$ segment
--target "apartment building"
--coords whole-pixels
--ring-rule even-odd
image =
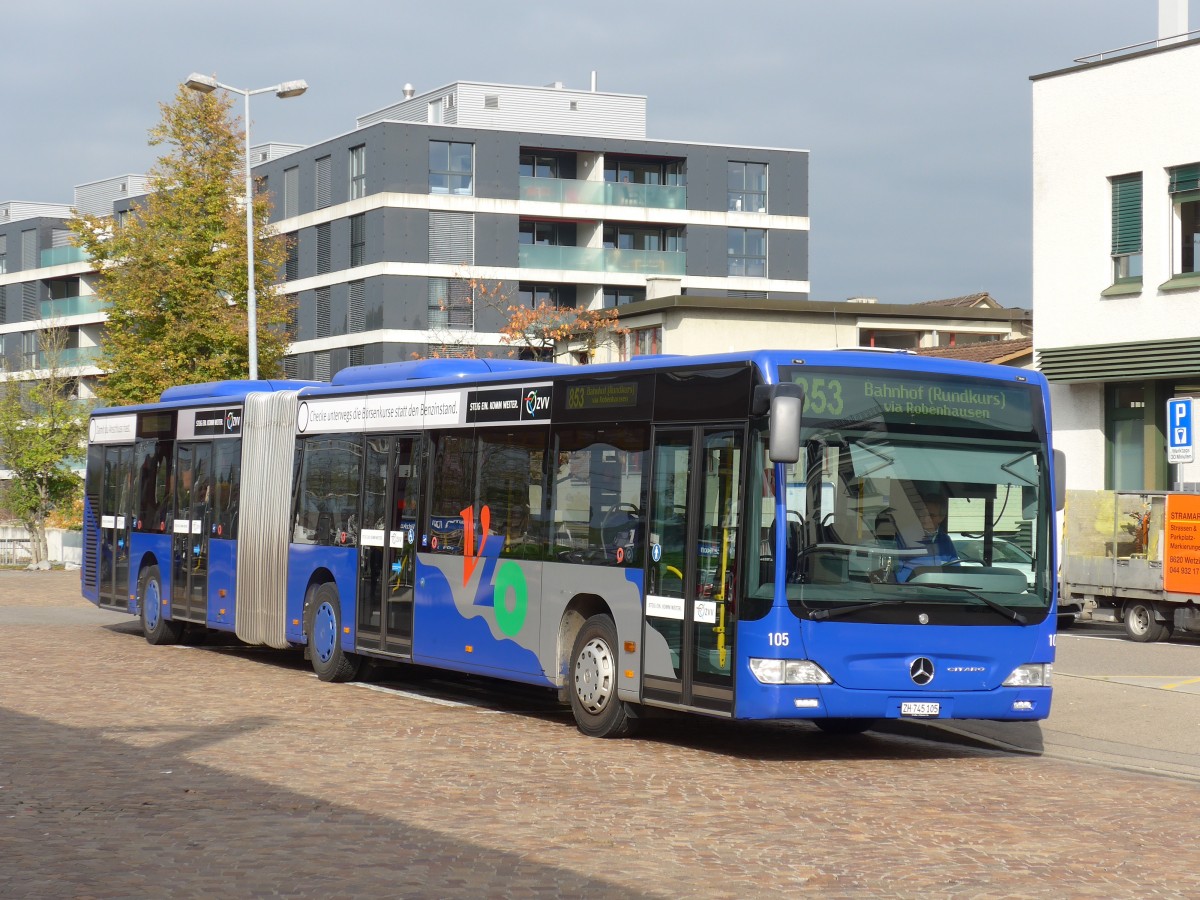
[[[400,102],[358,118],[353,130],[254,168],[275,199],[274,224],[294,241],[280,288],[297,299],[289,375],[325,379],[345,365],[394,361],[430,353],[501,352],[499,332],[509,305],[606,308],[668,295],[723,296],[734,310],[741,300],[766,297],[799,302],[808,298],[808,152],[646,138],[646,97],[554,86],[534,87],[460,81],[420,94],[407,87]]]
[[[1200,82],[1200,40],[1187,29],[1186,2],[1163,0],[1158,40],[1080,59],[1070,67],[1033,76],[1033,298],[1036,352],[1039,366],[1052,383],[1056,445],[1067,452],[1069,488],[1147,490],[1200,481],[1197,465],[1169,465],[1165,447],[1165,409],[1168,398],[1200,395],[1200,122],[1186,113],[1194,102],[1193,85]]]

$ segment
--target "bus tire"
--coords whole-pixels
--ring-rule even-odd
[[[138,596],[142,629],[147,642],[153,645],[177,644],[183,634],[184,623],[166,619],[163,610],[163,594],[161,574],[157,565],[152,565],[143,570],[138,582]]]
[[[343,682],[351,680],[357,674],[360,659],[355,655],[345,653],[341,646],[340,602],[336,584],[325,582],[314,589],[307,607],[305,632],[307,637],[312,666],[319,679],[326,682]]]
[[[1124,623],[1127,636],[1135,642],[1157,642],[1169,636],[1170,632],[1166,625],[1156,619],[1154,607],[1150,603],[1141,601],[1133,601],[1125,606],[1124,615]]]
[[[578,729],[588,737],[615,738],[625,737],[633,733],[637,720],[627,704],[618,698],[618,649],[616,628],[611,618],[602,614],[588,618],[576,636],[572,650],[568,690],[572,710]]]

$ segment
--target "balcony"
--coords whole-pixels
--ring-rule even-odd
[[[40,318],[46,320],[50,320],[72,316],[101,314],[108,310],[109,304],[97,295],[83,295],[79,296],[42,301],[40,309]]]
[[[89,366],[98,366],[101,358],[101,348],[97,346],[65,348],[58,352],[57,364],[59,368],[67,368]],[[36,369],[46,369],[49,365],[49,354],[39,351],[36,355]]]
[[[44,268],[55,266],[88,261],[89,257],[83,249],[78,247],[60,247],[40,251],[40,266]]]
[[[519,198],[523,200],[558,203],[570,203],[612,206],[630,206],[643,208],[686,209],[686,188],[678,186],[588,181],[527,176],[519,176]]]
[[[546,245],[519,245],[518,265],[522,268],[564,270],[648,275],[663,275],[681,277],[685,274],[686,253],[667,251],[651,251]]]

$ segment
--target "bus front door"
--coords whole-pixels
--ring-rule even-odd
[[[648,535],[645,620],[643,646],[643,699],[728,714],[733,712],[733,661],[741,499],[743,428],[737,427],[656,428],[654,443]]]
[[[208,543],[210,526],[212,480],[211,445],[207,443],[179,443],[177,448],[172,536],[172,619],[204,623],[207,616]]]
[[[412,648],[415,553],[414,541],[420,478],[419,465],[420,439],[415,435],[374,436],[367,440],[362,508],[363,512],[359,543],[359,557],[357,641],[361,648],[378,650],[409,658]]]
[[[100,515],[101,554],[101,576],[99,588],[99,605],[127,610],[129,606],[129,540],[132,523],[132,508],[133,490],[132,485],[134,448],[130,446],[105,446],[103,452],[103,482]]]

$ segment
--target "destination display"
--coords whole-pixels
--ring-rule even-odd
[[[965,430],[996,430],[1026,432],[1034,430],[1035,388],[1029,384],[985,382],[964,378],[929,377],[918,374],[900,374],[893,372],[819,369],[805,366],[781,367],[781,379],[800,385],[805,395],[803,415],[805,425],[852,427],[865,421],[881,420],[889,424],[906,424]]]

